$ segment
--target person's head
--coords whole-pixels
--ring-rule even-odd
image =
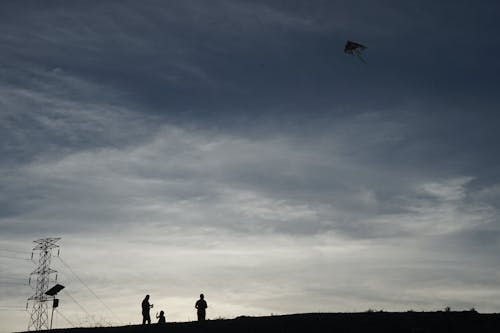
[[[150,295],[146,295],[145,298],[147,301],[148,299],[149,301]]]
[[[200,294],[200,299],[204,299],[204,294]]]
[[[160,311],[160,316],[163,316],[164,315],[164,311]]]

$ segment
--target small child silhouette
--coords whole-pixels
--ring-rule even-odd
[[[160,311],[160,312],[159,316],[157,313],[156,317],[158,320],[158,324],[164,324],[166,323],[166,319],[164,313],[164,311]]]

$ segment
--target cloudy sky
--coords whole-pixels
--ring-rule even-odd
[[[54,327],[139,323],[141,299],[149,292],[155,311],[165,310],[168,322],[194,320],[194,303],[203,291],[209,304],[208,318],[312,312],[365,311],[370,308],[392,311],[476,308],[480,312],[500,311],[500,97],[499,4],[495,1],[245,1],[241,0],[131,1],[49,1],[1,1],[0,15],[0,332],[20,331],[27,328],[26,299],[34,293],[26,281],[35,264],[29,260],[34,239],[60,236],[61,254],[51,262],[65,288]],[[365,63],[342,52],[347,38],[366,44]]]

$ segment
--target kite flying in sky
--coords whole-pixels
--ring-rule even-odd
[[[365,50],[367,47],[361,44],[351,41],[348,40],[345,45],[344,52],[344,53],[348,54],[355,55],[364,63],[366,63],[366,61],[362,58],[361,53],[361,51]]]

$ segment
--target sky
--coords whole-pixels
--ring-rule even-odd
[[[196,320],[194,304],[201,292],[206,295],[208,319],[311,312],[404,311],[433,311],[446,308],[498,313],[500,306],[500,97],[499,3],[495,1],[260,1],[227,0],[143,1],[26,1],[0,1],[0,333],[27,329],[26,299],[35,293],[27,282],[39,259],[29,260],[36,239],[59,236],[60,254],[55,249],[50,267],[58,271],[58,282],[65,286],[53,327],[140,324],[140,302],[150,293],[153,313],[164,309],[168,321]],[[362,53],[366,63],[342,51],[347,39],[368,46]]]

